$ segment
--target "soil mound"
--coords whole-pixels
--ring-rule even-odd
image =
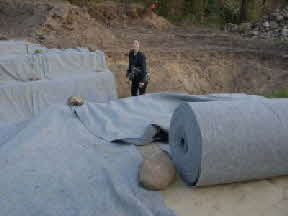
[[[147,8],[142,5],[138,4],[131,4],[119,3],[107,1],[101,3],[85,3],[87,4],[79,3],[74,3],[79,6],[87,8],[90,15],[92,17],[104,24],[108,27],[123,25],[140,25],[144,27],[148,27],[161,30],[167,29],[173,26],[164,18],[155,14],[152,10]]]
[[[38,42],[48,47],[67,48],[83,46],[89,46],[91,43],[91,48],[94,49],[103,47],[107,43],[112,44],[116,42],[115,38],[112,32],[101,24],[95,21],[88,13],[88,9],[75,6],[68,3],[51,3],[39,2],[35,3],[27,1],[28,2],[14,1],[11,2],[7,0],[5,1],[0,1],[0,8],[1,12],[0,17],[0,26],[3,36],[10,38],[26,38],[33,42]]]

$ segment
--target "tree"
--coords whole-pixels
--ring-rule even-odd
[[[240,17],[240,23],[247,21],[247,6],[248,0],[242,0],[241,2]]]
[[[252,21],[253,20],[259,19],[263,11],[261,10],[263,9],[265,4],[266,4],[266,0],[241,0],[240,18],[240,22]]]
[[[186,15],[191,14],[195,16],[195,17],[202,18],[205,14],[205,10],[207,9],[208,1],[209,0],[186,0],[185,9],[186,7]]]

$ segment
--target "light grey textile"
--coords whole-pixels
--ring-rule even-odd
[[[0,130],[0,165],[1,169],[0,188],[0,203],[1,215],[18,216],[112,216],[174,216],[173,212],[165,207],[160,193],[145,190],[138,185],[138,168],[142,160],[140,155],[133,145],[118,145],[104,141],[94,136],[86,129],[68,106],[53,105],[36,117],[26,122],[22,122],[17,125],[6,125],[9,130],[8,136],[2,136],[5,132]],[[1,124],[0,129],[6,126]]]
[[[183,102],[207,102],[212,101],[251,100],[258,100],[264,98],[260,96],[241,94],[222,94],[200,95],[172,94],[167,94],[162,93],[158,94],[147,94],[143,96],[133,97],[112,101],[108,103],[98,104],[100,103],[88,103],[83,106],[74,108],[79,118],[88,129],[97,136],[109,141],[121,141],[140,145],[148,142],[152,140],[155,130],[150,126],[154,124],[159,125],[164,129],[169,129],[170,125],[170,120],[175,109]]]
[[[262,146],[277,141],[276,134],[285,138],[287,129],[284,121],[280,123],[274,122],[278,115],[271,116],[271,112],[285,116],[286,100],[269,102],[261,97],[241,94],[211,95],[151,94],[142,96],[116,100],[105,103],[87,103],[80,107],[71,107],[60,105],[53,105],[30,120],[8,125],[0,121],[0,165],[2,174],[0,180],[0,204],[1,214],[12,216],[31,216],[35,215],[56,216],[88,216],[92,215],[147,216],[174,216],[173,212],[166,208],[159,193],[144,190],[138,183],[138,168],[142,160],[134,145],[120,145],[108,141],[142,140],[151,135],[145,133],[151,124],[160,125],[167,129],[172,130],[169,125],[171,117],[175,109],[181,104],[195,104],[203,114],[204,123],[212,115],[219,112],[212,126],[206,134],[213,142],[216,138],[215,128],[219,130],[226,128],[230,135],[220,136],[219,141],[228,140],[233,141],[238,122],[246,126],[247,122],[252,121],[256,125],[265,119],[270,123],[265,131],[256,130],[253,135],[253,124],[245,129],[241,128],[236,132],[244,138],[243,133],[249,132],[248,137],[249,142],[260,135],[262,143],[254,147],[249,145],[247,149],[257,148],[261,150]],[[282,143],[273,149],[273,158],[267,153],[266,157],[272,161],[276,167],[274,174],[279,174],[283,169],[283,161],[287,160],[287,152],[278,153],[284,148]],[[234,156],[232,148],[219,149],[220,157],[216,162],[229,155]],[[268,167],[258,167],[260,162],[256,159],[259,152],[253,160],[257,166],[250,168],[252,172],[264,172]],[[271,128],[278,128],[284,126],[283,131],[274,133],[273,138],[266,140],[267,134],[271,132]],[[219,173],[223,174],[223,170],[209,169],[212,174]],[[233,121],[219,124],[231,115]],[[244,115],[248,112],[253,114],[253,109],[256,115],[248,117]],[[266,109],[254,109],[255,105],[260,107],[264,104]],[[242,105],[251,104],[248,109],[242,110]],[[270,166],[268,161],[261,161],[265,165]],[[273,108],[277,103],[281,104],[277,109]],[[191,163],[186,163],[186,167],[190,167]],[[200,110],[201,105],[207,108]],[[236,120],[234,114],[239,114]],[[275,157],[281,156],[281,161]],[[210,164],[200,164],[205,167]],[[221,161],[220,167],[225,163]],[[177,168],[181,170],[179,163]],[[187,120],[192,117],[188,115]],[[207,157],[207,161],[212,161]]]
[[[288,99],[264,99],[262,100],[243,100],[233,101],[201,103],[184,103],[176,110],[172,117],[169,135],[171,155],[182,178],[190,185],[198,186],[218,184],[264,178],[288,174],[288,122],[287,124],[288,114],[287,110],[288,104]]]
[[[37,44],[33,44],[25,41],[9,40],[4,40],[0,41],[0,54],[1,54],[0,58],[2,58],[6,56],[7,55],[22,55],[31,54],[35,52],[35,50],[46,50],[47,48],[40,46],[42,45]]]
[[[34,77],[43,79],[42,68],[41,62],[39,62],[40,58],[37,58],[37,55],[5,55],[0,58],[0,81],[2,84],[9,81],[13,80],[22,81],[27,81]]]
[[[16,122],[29,119],[38,114],[42,110],[48,107],[48,105],[55,104],[66,104],[68,97],[73,96],[80,96],[89,101],[100,102],[105,102],[117,98],[114,76],[111,72],[100,72],[96,73],[88,73],[85,75],[73,75],[60,78],[53,80],[43,80],[28,82],[24,82],[8,83],[0,86],[0,121],[12,122]]]
[[[0,148],[1,146],[1,145],[7,142],[12,138],[16,136],[20,131],[26,127],[27,124],[28,126],[29,120],[25,120],[27,121],[22,121],[15,123],[0,122]]]
[[[40,57],[44,63],[44,66],[43,66],[45,77],[50,78],[55,78],[72,74],[83,74],[92,72],[103,72],[108,71],[106,64],[104,53],[100,51],[93,52],[85,51],[70,50],[66,50],[61,52],[47,52],[42,55],[39,55],[39,59]]]
[[[92,52],[85,50],[81,49],[57,50],[48,50],[48,49],[42,53],[36,54],[32,54],[12,55],[6,54],[0,57],[0,83],[2,83],[13,80],[23,81],[27,81],[32,78],[49,79],[55,79],[60,78],[64,76],[71,75],[83,75],[87,73],[96,72],[109,72],[109,71],[106,65],[104,53],[100,51]],[[1,43],[0,48],[1,50]]]
[[[41,74],[39,74],[40,66],[37,61],[36,56],[32,54],[37,50],[41,50],[45,52],[48,49],[38,44],[34,44],[24,41],[17,41],[11,40],[7,41],[3,40],[4,41],[0,41],[0,84],[10,81],[16,80],[21,81],[29,80],[30,78],[35,77],[41,78]]]
[[[117,98],[116,86],[114,77],[111,71],[107,68],[104,53],[100,51],[92,52],[85,48],[69,49],[64,50],[54,49],[48,49],[36,44],[32,44],[22,41],[0,41],[0,114],[0,121],[15,122],[29,119],[51,104],[65,104],[69,96],[82,96],[86,100],[94,102],[105,102]],[[42,50],[42,52],[35,54],[35,50]],[[38,81],[31,81],[31,79],[41,79]]]

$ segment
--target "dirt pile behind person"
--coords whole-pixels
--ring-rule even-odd
[[[0,22],[1,34],[7,37],[12,38],[21,38],[31,34],[35,31],[35,29],[42,25],[45,21],[51,8],[48,4],[35,4],[27,2],[8,0],[0,0],[0,11],[1,9],[0,18]]]
[[[158,16],[149,9],[137,4],[127,4],[111,2],[106,2],[94,4],[71,4],[66,1],[48,1],[44,0],[38,1],[23,0],[25,1],[15,0],[0,0],[0,20],[1,36],[11,39],[17,38],[28,39],[33,42],[38,42],[50,48],[54,47],[61,48],[70,48],[82,46],[87,46],[93,49],[102,49],[105,47],[117,47],[118,42],[113,32],[113,27],[124,27],[134,25],[152,29],[164,30],[173,26],[165,19]]]
[[[66,48],[70,48],[82,46],[90,46],[95,49],[103,47],[107,43],[112,44],[116,42],[115,38],[112,32],[104,27],[101,23],[96,22],[88,13],[87,8],[80,8],[64,2],[60,3],[34,2],[30,1],[14,1],[2,0],[0,3],[0,8],[2,12],[0,16],[0,27],[3,31],[3,35],[12,38],[27,38],[32,41],[41,43],[48,47]]]
[[[111,1],[107,1],[99,3],[86,3],[80,2],[76,0],[68,0],[71,2],[81,7],[88,8],[88,11],[91,17],[95,18],[96,21],[104,24],[108,27],[123,25],[143,25],[141,26],[162,30],[172,27],[172,24],[170,23],[164,18],[155,14],[152,10],[140,4],[135,4],[137,3],[131,4],[119,3]]]

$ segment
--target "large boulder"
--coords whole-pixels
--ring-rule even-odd
[[[170,158],[167,154],[163,152],[159,152],[154,156],[148,159],[145,159],[141,165],[139,171],[139,183],[145,188],[151,190],[163,190],[175,182],[176,178],[176,169]]]

